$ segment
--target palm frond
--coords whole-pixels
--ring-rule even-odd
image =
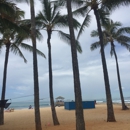
[[[25,20],[20,21],[22,22],[19,21],[19,24],[21,28],[21,29],[18,33],[17,38],[16,36],[17,40],[15,40],[19,43],[23,41],[24,40],[32,39],[31,38],[31,24],[29,19]],[[35,34],[36,32],[36,37],[39,41],[43,39],[41,38],[43,38],[41,33],[40,33],[39,29],[36,28]]]
[[[14,44],[12,44],[10,48],[11,52],[12,52],[16,55],[18,55],[22,58],[23,58],[25,63],[27,63],[27,61],[20,49],[18,48],[19,47]]]
[[[124,46],[129,52],[130,50],[130,45],[128,43],[124,42],[120,42],[121,46]]]
[[[58,27],[68,26],[67,22],[67,18],[66,15],[60,15],[60,13],[58,11],[55,15],[55,16],[51,21],[51,22],[53,25],[53,27],[60,26]]]
[[[78,9],[73,11],[73,15],[76,16],[81,16],[85,17],[86,16],[86,12],[90,11],[89,10],[89,9],[85,4],[83,7],[79,8]]]
[[[107,11],[108,12],[104,11],[101,7],[98,11],[99,13],[101,24],[105,26],[106,25],[107,25],[109,21],[109,17],[110,13]]]
[[[130,0],[103,0],[103,3],[102,4],[107,8],[112,11],[113,10],[114,10],[120,7],[121,6],[129,6],[130,2]]]
[[[36,35],[36,39],[40,41],[43,39],[43,35],[41,33],[37,28],[35,31]]]
[[[130,34],[130,27],[124,27],[117,30],[117,35],[121,35],[125,33],[126,33]]]
[[[75,7],[79,7],[85,4],[86,4],[86,0],[71,0],[72,2],[72,6]]]
[[[58,31],[59,36],[61,39],[62,40],[66,42],[67,43],[69,44],[67,45],[71,45],[70,40],[70,35],[65,33],[61,31]],[[78,40],[75,40],[76,44],[76,48],[79,53],[82,53],[82,49]]]
[[[24,2],[25,4],[25,1],[28,5],[30,0],[12,0],[16,2],[23,3]]]
[[[90,35],[92,36],[90,37],[98,37],[99,35],[98,31],[97,30],[93,30]]]
[[[62,27],[68,27],[68,16],[66,15],[57,15],[53,21],[52,20],[53,26],[53,28],[59,27],[57,28]],[[80,23],[74,18],[73,19],[73,26],[75,30],[76,28],[76,30],[81,27]]]
[[[90,23],[91,19],[90,15],[86,15],[86,16],[82,24],[78,33],[77,39],[79,39],[80,35],[81,35],[85,28],[86,27],[88,27]]]
[[[17,7],[16,8],[16,4],[10,1],[11,2],[5,1],[4,0],[0,2],[0,9],[1,15],[3,18],[7,18],[8,20],[12,18],[10,17],[14,17],[12,16],[16,14],[15,13],[16,9],[20,9]]]
[[[120,36],[115,39],[119,42],[119,43],[124,41],[125,42],[130,42],[130,37],[123,35]]]
[[[65,33],[61,31],[58,31],[58,34],[61,40],[65,41],[66,43],[70,44],[70,35]]]
[[[48,25],[48,22],[46,18],[42,12],[40,10],[39,12],[36,16],[36,22],[39,21],[41,21],[41,23],[46,25],[47,23]]]
[[[62,7],[63,6],[65,6],[66,2],[65,0],[52,0],[51,3],[55,4],[59,4],[57,5]]]
[[[123,46],[130,51],[130,44],[127,43],[130,43],[130,37],[124,36],[123,35],[121,36],[116,39],[118,43],[122,46]]]
[[[92,43],[90,47],[91,51],[92,51],[100,47],[101,47],[99,40],[98,42],[96,42]]]
[[[72,4],[72,6],[78,6],[78,7],[82,5],[84,5],[82,4],[87,2],[84,0],[71,0]],[[65,6],[66,4],[66,0],[52,0],[51,2],[55,4],[58,3],[60,7],[61,6]]]
[[[54,18],[57,13],[57,12],[60,13],[58,11],[60,10],[60,6],[58,4],[54,4],[53,7],[51,18],[51,19],[55,19]]]
[[[30,51],[28,52],[33,52],[33,47],[27,44],[23,43],[21,43],[20,46],[22,48],[25,50]],[[43,53],[39,50],[37,48],[36,52],[38,55],[43,57],[45,58],[47,57],[43,54],[45,53]]]
[[[0,16],[0,23],[3,29],[4,28],[10,28],[10,30],[13,29],[14,30],[15,28],[16,33],[17,31],[18,33],[21,28],[15,23],[5,18],[1,18]]]
[[[44,13],[44,17],[49,21],[51,21],[51,17],[52,9],[50,1],[46,0],[40,0],[42,4],[43,10],[42,8],[42,13]]]

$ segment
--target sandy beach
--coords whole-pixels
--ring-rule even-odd
[[[107,113],[106,108],[106,104],[96,104],[96,108],[94,109],[84,109],[84,116],[86,128],[86,130],[130,130],[130,109],[125,111],[122,111],[121,109],[121,105],[115,104],[114,105],[114,110],[115,114],[116,122],[106,122],[107,116],[106,118]],[[58,117],[60,124],[60,126],[53,126],[52,120],[50,107],[46,108],[41,108],[40,110],[41,114],[42,128],[44,130],[75,130],[75,110],[65,110],[64,107],[56,107],[56,109]],[[34,113],[34,109],[28,110],[30,109],[24,109],[22,110],[14,110],[14,112],[5,112],[5,124],[2,126],[0,126],[0,130],[35,130]]]

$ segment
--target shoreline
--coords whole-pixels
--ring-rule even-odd
[[[129,126],[130,119],[129,115],[130,111],[130,109],[125,111],[121,110],[121,105],[117,104],[113,104],[116,121],[117,122],[107,122],[107,108],[106,103],[98,103],[95,105],[95,109],[84,109],[84,117],[86,128],[86,129],[91,130],[130,130],[130,124]],[[41,121],[43,130],[75,130],[76,123],[75,120],[75,110],[65,110],[63,106],[59,107],[56,107],[57,116],[60,123],[60,126],[54,126],[53,123],[52,119],[51,108],[49,107],[44,107],[40,108]],[[6,112],[4,113],[5,119],[5,124],[1,126],[0,125],[0,130],[35,130],[35,124],[34,113],[34,109],[24,109],[20,110],[14,110],[14,112]]]
[[[14,110],[27,110],[28,108],[29,107],[25,108],[14,108]],[[106,102],[97,102],[96,105],[104,104],[105,106]],[[50,108],[52,106],[41,106],[38,108]],[[113,103],[113,105],[121,105],[121,103]],[[124,103],[128,106],[130,106],[130,103]],[[12,108],[14,107],[10,107],[8,108]],[[33,108],[34,110],[34,105]],[[58,107],[57,105],[56,107]],[[6,110],[6,109],[5,108],[5,110]]]

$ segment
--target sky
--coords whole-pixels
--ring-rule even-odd
[[[80,79],[82,94],[82,100],[88,100],[105,99],[105,88],[103,74],[100,51],[99,49],[92,51],[90,50],[90,46],[93,42],[98,41],[98,38],[92,38],[90,35],[91,31],[97,29],[96,24],[95,18],[92,11],[91,13],[92,19],[89,27],[85,29],[84,33],[82,35],[79,40],[83,51],[82,54],[78,54],[78,59],[80,75]],[[30,53],[21,49],[27,60],[27,63],[24,63],[23,59],[16,55],[10,52],[8,64],[7,76],[7,80],[6,99],[12,99],[12,101],[25,100],[30,101],[28,100],[33,100],[34,89],[33,80],[33,60],[32,53]],[[51,38],[52,52],[52,58],[53,80],[53,84],[54,98],[59,96],[63,96],[67,100],[74,100],[74,93],[73,76],[72,65],[71,50],[69,45],[60,39],[57,33],[53,33]],[[49,87],[48,64],[48,58],[47,37],[46,32],[42,31],[43,37],[43,41],[37,41],[37,49],[41,50],[46,56],[46,60],[42,57],[38,56],[38,69],[39,87],[40,99],[49,100]],[[121,80],[123,91],[124,97],[130,97],[130,85],[129,87],[130,81],[129,79],[130,75],[130,53],[124,48],[116,43],[115,42],[118,59],[120,71]],[[114,57],[110,57],[110,48],[109,46],[105,48],[105,53],[108,71],[112,98],[120,98],[117,79],[116,66]],[[130,26],[130,15],[127,15],[129,11],[129,7],[122,7],[112,12],[111,18],[115,21],[119,21],[125,26]],[[5,49],[2,49],[0,56],[1,61],[0,64],[0,95],[1,93],[2,87],[3,71],[4,65]],[[26,12],[25,18],[30,18],[30,9],[28,5],[24,4],[17,5]],[[40,2],[36,0],[35,5],[36,14],[41,8]],[[24,41],[31,46],[31,41],[27,40],[29,41]],[[65,32],[68,32],[68,29],[60,29]],[[83,19],[79,17],[77,18],[80,22]],[[63,11],[66,12],[66,9]]]

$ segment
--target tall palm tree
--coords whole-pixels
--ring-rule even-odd
[[[16,28],[10,28],[10,24],[8,28],[8,25],[3,26],[2,29],[4,31],[1,31],[2,38],[0,40],[0,44],[1,48],[0,49],[2,49],[2,47],[6,46],[5,61],[4,66],[3,79],[2,92],[1,96],[1,100],[5,100],[6,87],[7,73],[7,68],[9,56],[9,53],[10,51],[14,53],[15,54],[17,54],[24,59],[24,62],[28,62],[27,61],[24,56],[19,47],[21,47],[25,49],[25,50],[32,51],[32,46],[28,45],[24,43],[22,43],[23,40],[28,38],[32,38],[30,36],[30,28],[27,23],[27,25],[23,24],[23,21],[19,20],[21,19],[21,16],[23,16],[24,12],[20,11],[17,11],[16,18],[15,22],[16,22],[19,29],[19,30],[18,32]],[[4,124],[4,117],[3,108],[1,108],[0,115],[0,123],[1,125]],[[40,55],[45,57],[45,55],[43,53],[38,50],[37,49],[37,53]],[[40,33],[38,33],[39,37],[37,38],[40,38]],[[20,30],[21,27],[21,32]]]
[[[49,73],[49,83],[50,99],[52,113],[53,123],[55,125],[59,125],[59,123],[56,112],[55,107],[54,101],[53,88],[53,79],[52,68],[52,64],[51,47],[51,40],[52,32],[57,31],[61,38],[67,39],[66,40],[68,41],[70,37],[68,37],[70,36],[66,34],[63,32],[59,30],[61,29],[57,27],[68,27],[67,15],[61,15],[59,11],[60,10],[60,6],[58,4],[54,3],[49,0],[41,0],[42,6],[43,7],[42,11],[41,11],[37,14],[36,19],[37,20],[36,23],[40,25],[42,29],[46,30],[48,38],[47,37],[48,53],[48,57]],[[74,18],[73,20],[75,24],[75,25],[73,26],[77,28],[80,25]],[[58,28],[57,30],[54,28]]]
[[[17,32],[11,28],[9,28],[11,27],[7,25],[9,25],[15,21],[13,20],[19,18],[23,17],[24,13],[25,12],[21,11],[17,8],[16,9],[17,9],[15,12],[15,9],[13,10],[14,9],[9,6],[12,6],[8,4],[10,3],[5,2],[1,2],[0,6],[1,5],[4,5],[5,4],[7,9],[8,9],[7,7],[9,7],[9,10],[11,11],[12,8],[12,12],[14,12],[13,14],[15,14],[11,17],[9,12],[9,16],[7,13],[8,12],[3,9],[1,12],[1,15],[2,19],[0,20],[1,24],[1,28],[0,33],[2,33],[3,36],[2,39],[0,39],[1,48],[3,43],[7,46],[6,47],[5,63],[4,65],[3,80],[2,90],[1,99],[1,100],[5,100],[6,83],[7,68],[9,53],[9,49],[11,44],[10,41],[11,40],[15,37],[13,35]],[[1,107],[0,110],[0,125],[3,125],[4,123],[4,108]],[[6,24],[2,23],[3,21],[3,17],[9,21],[9,24],[8,23]],[[25,61],[27,60],[25,59],[24,59]]]
[[[34,0],[30,0],[30,6],[31,22],[31,34],[32,38],[33,52],[33,64],[34,80],[34,96],[35,112],[35,120],[36,130],[42,130],[41,121],[40,115],[39,104],[39,88],[38,73],[37,59],[36,48],[36,36],[35,32],[36,34],[35,21],[35,13],[34,4]]]
[[[66,1],[62,0],[64,1],[58,1],[61,7],[62,6],[63,6],[65,3],[67,7],[68,17],[69,28],[70,36],[71,46],[72,62],[73,71],[74,85],[75,99],[76,105],[76,109],[75,113],[76,117],[76,130],[85,130],[85,125],[83,112],[82,103],[82,97],[80,83],[79,69],[78,64],[77,54],[76,47],[76,41],[74,31],[74,23],[72,14],[72,10],[71,3],[72,5],[72,0],[64,0]]]
[[[122,105],[122,110],[126,110],[129,108],[125,105],[124,98],[122,88],[121,82],[119,69],[118,60],[115,48],[114,41],[123,46],[130,51],[130,45],[127,43],[130,42],[130,37],[123,34],[128,33],[130,33],[130,27],[120,27],[122,26],[120,22],[113,22],[111,19],[108,24],[103,26],[104,30],[103,29],[104,42],[104,46],[108,45],[110,42],[111,47],[111,51],[110,52],[112,56],[114,54],[116,62],[117,75],[119,88],[120,94]],[[98,42],[96,42],[91,45],[91,50],[93,50],[97,48],[98,47],[100,47],[100,43]],[[92,37],[99,36],[97,31],[93,30],[95,31],[92,31],[91,35]]]
[[[106,11],[112,11],[121,6],[121,5],[126,6],[130,5],[130,0],[73,0],[75,1],[79,1],[77,2],[83,5],[79,10],[79,12],[82,16],[84,12],[85,14],[86,12],[86,16],[87,18],[87,14],[92,10],[94,11],[94,14],[97,22],[97,26],[98,30],[100,43],[101,47],[101,54],[103,69],[104,75],[105,87],[106,91],[107,105],[107,120],[108,122],[112,122],[116,120],[115,119],[112,103],[110,87],[109,82],[109,78],[108,76],[106,63],[105,58],[103,47],[104,43],[103,45],[103,36],[101,26],[101,22],[100,20],[102,19],[102,15],[99,16],[99,12],[101,15],[100,8],[101,8],[105,10]],[[84,27],[83,24],[86,22],[84,21],[82,25],[81,31]],[[91,8],[85,12],[89,7]]]
[[[40,115],[39,104],[39,88],[38,73],[37,59],[36,48],[36,33],[35,18],[35,11],[34,4],[35,0],[15,0],[13,1],[19,2],[23,2],[30,3],[30,7],[31,21],[31,35],[32,39],[33,51],[33,64],[34,80],[34,97],[35,113],[35,120],[36,130],[42,130],[41,121]]]
[[[106,24],[108,19],[107,18],[109,15],[109,11],[106,7],[105,10],[103,5],[102,5],[104,0],[90,0],[92,1],[88,0],[80,0],[79,4],[79,8],[73,12],[75,13],[73,14],[85,16],[84,20],[81,27],[79,31],[78,37],[79,39],[79,37],[83,31],[85,26],[86,26],[86,23],[88,15],[89,14],[91,10],[93,10],[96,20],[99,36],[99,39],[101,47],[101,55],[102,63],[104,78],[106,94],[107,108],[107,121],[110,122],[115,122],[115,119],[113,107],[112,100],[110,87],[109,80],[108,72],[106,62],[104,50],[103,37],[101,26],[101,21],[104,24]]]

